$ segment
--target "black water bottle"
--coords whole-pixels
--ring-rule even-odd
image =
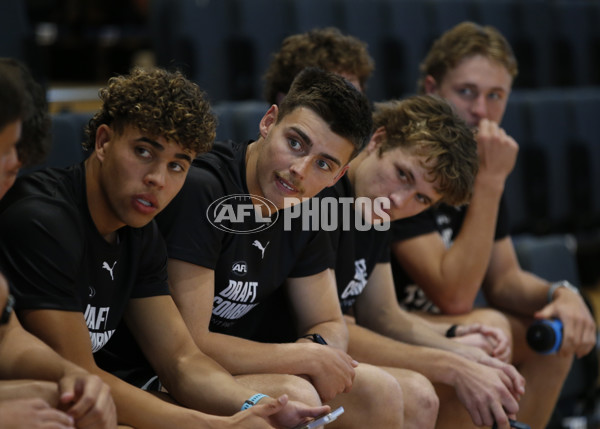
[[[526,338],[530,347],[537,352],[543,354],[549,354],[557,352],[560,348],[562,342],[563,330],[562,322],[558,319],[542,319],[534,321],[527,331]]]

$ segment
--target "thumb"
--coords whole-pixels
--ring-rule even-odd
[[[278,398],[274,401],[270,401],[267,403],[255,405],[257,406],[252,407],[260,410],[259,413],[262,417],[268,417],[278,412],[284,408],[288,401],[288,396],[284,394]]]
[[[554,308],[552,305],[548,305],[546,306],[540,310],[534,313],[534,317],[537,319],[547,319],[551,318],[555,315],[554,312]]]
[[[76,396],[77,382],[75,378],[71,377],[63,377],[58,384],[59,385],[60,401],[62,404],[66,404],[74,400]]]

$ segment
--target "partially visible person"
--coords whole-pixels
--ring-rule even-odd
[[[288,387],[291,395],[312,404],[326,403],[333,408],[344,405],[345,413],[326,427],[362,428],[366,426],[403,428],[403,395],[399,385],[389,374],[375,367],[355,361],[347,352],[348,333],[337,298],[334,278],[329,271],[330,253],[327,238],[321,231],[305,231],[297,221],[287,226],[285,218],[293,207],[293,198],[312,197],[324,188],[332,186],[345,174],[350,160],[359,153],[370,137],[372,120],[367,98],[343,78],[334,73],[307,67],[297,75],[281,104],[271,106],[257,125],[259,136],[256,140],[240,144],[232,142],[216,143],[213,150],[197,159],[180,194],[157,219],[169,248],[169,277],[173,297],[198,345],[246,385],[275,396]],[[264,302],[285,284],[289,287],[293,328],[296,334],[290,343],[271,343],[273,326],[257,333],[256,324],[265,314]]]
[[[37,429],[47,427],[76,428],[116,428],[116,411],[109,387],[98,378],[62,358],[41,341],[24,330],[12,314],[15,303],[4,277],[0,273],[0,421],[3,428]],[[0,59],[0,176],[1,180],[0,199],[12,184],[21,163],[19,158],[30,159],[31,149],[47,138],[48,125],[45,121],[36,121],[31,118],[46,117],[45,104],[36,102],[41,90],[24,65],[9,59]],[[27,148],[17,154],[19,146]]]
[[[505,338],[493,329],[479,325],[465,325],[455,332],[458,337],[477,332],[490,340],[490,347],[484,351],[447,338],[443,335],[451,326],[447,324],[438,333],[420,319],[410,315],[399,306],[395,294],[389,253],[390,221],[411,216],[442,203],[459,206],[469,199],[478,167],[476,144],[472,132],[443,99],[433,96],[417,96],[375,104],[374,133],[366,149],[351,162],[348,175],[333,187],[319,194],[321,198],[333,197],[341,201],[354,200],[353,209],[338,207],[337,230],[329,235],[337,253],[335,272],[342,309],[347,316],[350,335],[349,352],[360,361],[382,366],[395,375],[407,393],[413,389],[405,370],[418,371],[434,384],[439,398],[439,414],[435,428],[464,428],[497,423],[500,428],[508,428],[508,416],[514,417],[518,410],[518,401],[524,390],[524,381],[515,368],[489,355],[494,355],[507,359],[510,352]],[[424,428],[424,416],[417,420],[415,416],[429,413],[426,408],[417,402],[411,409],[414,428]],[[382,203],[389,205],[382,212]]]
[[[265,94],[271,94],[270,102],[279,103],[288,91],[292,73],[298,73],[304,65],[317,63],[328,70],[343,76],[364,92],[364,84],[356,84],[368,80],[373,67],[358,67],[357,64],[365,65],[371,62],[364,43],[352,37],[343,36],[337,29],[319,29],[291,36],[283,42],[279,51],[275,53],[265,75]],[[438,399],[431,385],[414,382],[414,373],[407,371],[401,374],[394,374],[404,388],[412,393],[405,397],[405,424],[426,427],[426,419],[435,414],[427,404],[437,403]],[[456,341],[477,346],[491,355],[506,361],[510,358],[510,349],[507,337],[499,329],[481,325],[464,326],[457,330]],[[280,303],[286,301],[286,291],[282,289],[268,301],[269,309],[264,311],[271,315],[262,322],[262,331],[271,325],[278,326],[281,332],[276,335],[280,342],[294,337],[280,327],[289,324],[289,310]],[[462,406],[456,407],[455,401],[449,402],[445,396],[441,402],[441,412],[444,416],[447,410],[462,410]],[[440,333],[445,333],[449,325],[445,323],[436,323],[429,326]],[[414,347],[404,344],[401,347],[403,353],[418,352]],[[355,49],[343,49],[349,42]],[[340,185],[339,181],[332,189],[337,189]],[[435,381],[439,380],[435,374],[431,379]],[[427,376],[432,376],[432,371],[426,371]],[[423,325],[422,321],[416,321],[417,325]],[[393,127],[400,127],[400,124],[394,123]],[[463,379],[457,379],[459,384]],[[324,194],[329,194],[325,189]]]
[[[265,82],[264,91],[265,100],[270,104],[279,104],[289,89],[293,80],[301,70],[307,67],[315,67],[338,74],[345,78],[361,92],[365,93],[368,80],[374,69],[374,63],[368,52],[366,44],[353,36],[344,34],[338,29],[334,27],[312,29],[308,32],[291,35],[284,39],[278,51],[274,53],[263,77]]]
[[[64,169],[47,169],[20,178],[0,205],[0,265],[14,287],[17,314],[26,329],[43,340],[61,355],[96,375],[109,385],[116,404],[119,423],[138,428],[191,428],[204,427],[249,428],[290,427],[326,411],[328,407],[308,407],[298,402],[288,401],[285,395],[276,398],[256,396],[258,392],[237,382],[222,367],[202,353],[194,343],[169,294],[166,273],[166,248],[152,218],[171,201],[181,187],[193,158],[211,147],[215,132],[215,120],[203,92],[178,72],[136,69],[128,75],[111,78],[108,86],[100,91],[102,106],[89,123],[87,147],[94,150],[86,162]],[[160,376],[163,388],[154,395],[121,380],[111,373],[136,356],[129,356],[116,339],[126,325]]]
[[[595,323],[577,288],[565,282],[551,283],[523,270],[519,265],[508,229],[507,215],[502,196],[506,179],[514,166],[518,150],[517,142],[503,130],[500,125],[517,71],[517,63],[509,43],[495,28],[464,21],[445,33],[435,42],[421,65],[420,92],[442,96],[453,104],[461,117],[476,130],[480,164],[472,198],[468,205],[458,208],[441,205],[412,218],[395,222],[392,249],[394,258],[399,264],[396,274],[398,296],[402,304],[411,309],[429,311],[421,314],[428,319],[456,324],[480,322],[493,325],[498,319],[488,320],[489,312],[474,308],[476,296],[482,290],[489,305],[507,315],[511,326],[502,326],[512,337],[513,363],[525,378],[528,388],[521,401],[519,418],[535,428],[544,428],[549,420],[574,356],[582,357],[594,347],[596,335]],[[528,347],[525,338],[526,329],[534,319],[560,318],[564,325],[563,344],[559,353],[554,355],[540,355]]]

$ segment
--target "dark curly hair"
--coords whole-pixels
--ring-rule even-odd
[[[394,100],[375,104],[375,111],[373,115],[374,129],[385,127],[385,139],[380,148],[380,153],[400,147],[412,154],[424,157],[423,167],[428,171],[427,180],[433,183],[438,182],[437,192],[442,195],[441,202],[453,205],[465,204],[470,200],[479,163],[476,143],[473,132],[455,112],[451,105],[439,96],[429,95],[418,95],[399,100]]]
[[[278,95],[287,93],[295,76],[306,67],[316,67],[340,74],[350,74],[357,77],[364,92],[367,81],[374,69],[374,62],[368,53],[366,44],[353,36],[343,34],[335,27],[320,28],[303,33],[289,36],[283,40],[280,50],[272,55],[272,59],[263,77],[265,82],[264,97],[271,104],[276,104]]]
[[[142,132],[154,137],[163,137],[180,145],[184,148],[197,154],[210,151],[216,132],[217,120],[211,109],[205,93],[194,83],[185,78],[179,71],[172,72],[159,68],[150,68],[146,69],[135,67],[130,74],[111,78],[107,87],[100,90],[99,95],[103,103],[101,109],[93,116],[86,128],[87,141],[83,143],[85,149],[94,148],[96,131],[100,125],[107,124],[114,128],[116,132],[123,132],[126,125],[134,126]]]

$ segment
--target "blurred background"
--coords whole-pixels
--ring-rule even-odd
[[[0,55],[22,59],[46,88],[53,119],[53,148],[44,165],[65,166],[84,159],[86,155],[80,148],[83,127],[99,104],[97,91],[112,76],[127,72],[134,65],[157,65],[181,70],[206,91],[219,118],[218,139],[246,140],[257,135],[257,122],[268,107],[262,97],[262,76],[273,53],[286,36],[318,27],[333,26],[366,42],[377,67],[366,91],[373,102],[415,93],[419,64],[435,37],[464,19],[495,26],[509,39],[519,63],[519,71],[502,126],[520,143],[519,160],[507,183],[506,192],[516,250],[523,267],[551,281],[566,279],[580,286],[599,320],[600,308],[600,0],[0,0]],[[559,402],[552,427],[598,427],[598,350],[576,363]],[[578,416],[585,417],[587,426],[579,426]]]

